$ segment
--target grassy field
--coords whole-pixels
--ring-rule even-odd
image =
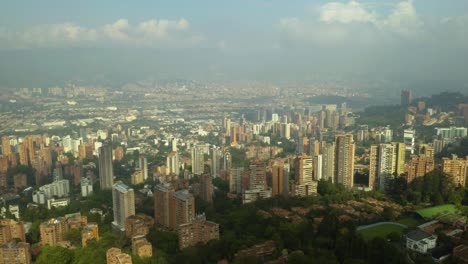
[[[426,219],[430,219],[436,217],[436,216],[451,213],[456,213],[457,211],[456,206],[451,204],[448,204],[444,205],[437,206],[421,209],[416,211],[420,216]]]
[[[416,219],[415,217],[407,216],[402,218],[401,218],[395,221],[395,222],[406,225],[409,227],[415,227],[420,225],[424,223],[425,221],[421,219]]]
[[[393,232],[397,233],[402,234],[404,230],[404,228],[400,226],[392,224],[383,224],[373,227],[372,227],[358,231],[363,237],[363,238],[367,240],[371,240],[376,237],[385,237],[389,234]]]

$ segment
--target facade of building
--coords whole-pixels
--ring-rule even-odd
[[[130,216],[135,214],[135,205],[134,190],[121,182],[117,182],[113,187],[112,191],[114,220],[112,224],[114,228],[124,232],[125,230],[126,219]]]

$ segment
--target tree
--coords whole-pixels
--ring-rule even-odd
[[[77,246],[81,245],[81,234],[80,230],[76,229],[69,229],[64,235],[66,240],[68,240],[73,244],[71,245]]]
[[[47,245],[43,247],[42,246],[41,253],[39,256],[36,261],[37,264],[47,264],[51,263],[58,264],[68,264],[72,262],[73,260],[73,251],[59,246],[54,246],[52,247]]]

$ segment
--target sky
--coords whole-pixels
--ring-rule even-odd
[[[127,82],[149,78],[173,78],[211,80],[303,81],[360,79],[389,80],[409,82],[430,80],[468,83],[468,0],[366,0],[352,1],[293,0],[184,1],[180,0],[162,1],[83,0],[77,1],[52,0],[38,1],[15,0],[3,3],[0,12],[0,86],[32,86],[50,85],[70,80]]]

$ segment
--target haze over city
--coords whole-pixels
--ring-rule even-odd
[[[0,87],[37,87],[64,84],[70,81],[90,83],[119,85],[140,80],[193,79],[204,81],[258,81],[279,84],[329,82],[353,82],[371,86],[376,90],[396,90],[391,94],[397,97],[401,89],[422,89],[423,85],[435,91],[468,89],[466,69],[468,46],[468,3],[463,0],[441,1],[434,0],[416,1],[409,0],[369,1],[301,1],[286,2],[282,1],[237,1],[228,3],[216,1],[191,2],[185,1],[140,1],[136,3],[121,1],[84,1],[74,2],[52,1],[43,2],[17,1],[5,3],[0,11]]]

